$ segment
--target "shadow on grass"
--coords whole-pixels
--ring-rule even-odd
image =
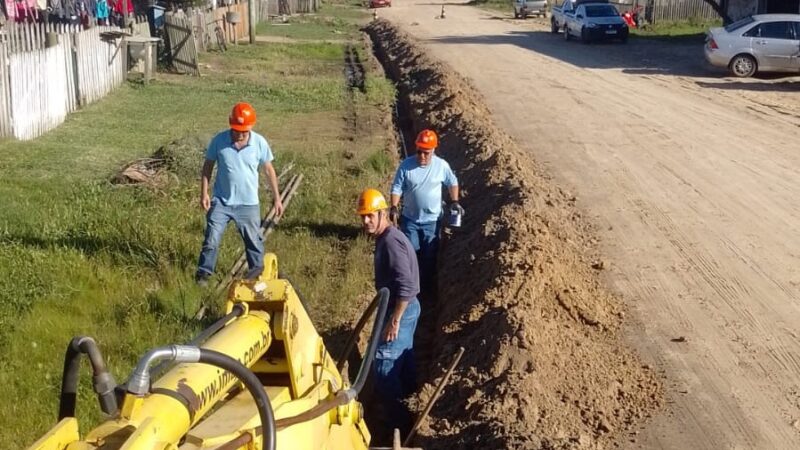
[[[362,232],[359,226],[353,225],[348,225],[326,222],[321,223],[315,222],[293,222],[288,227],[289,232],[293,229],[303,229],[307,230],[315,237],[322,238],[333,237],[345,241],[355,240]]]
[[[75,250],[93,257],[102,254],[107,255],[124,265],[131,265],[131,263],[138,262],[147,267],[158,268],[164,260],[168,260],[179,266],[187,267],[193,265],[196,255],[178,251],[159,249],[137,240],[121,239],[111,239],[89,235],[81,230],[67,230],[65,234],[57,237],[49,238],[28,234],[20,235],[9,235],[4,240],[26,246],[45,250],[66,248]]]

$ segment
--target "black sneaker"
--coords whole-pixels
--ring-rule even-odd
[[[256,267],[256,268],[249,270],[247,274],[245,275],[244,279],[248,281],[254,281],[258,279],[262,274],[265,268],[261,267]]]
[[[195,281],[198,286],[202,288],[204,288],[208,287],[209,281],[211,275],[206,273],[198,273],[195,277]]]

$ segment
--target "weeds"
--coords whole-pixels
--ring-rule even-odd
[[[382,121],[395,95],[391,83],[368,71],[367,92],[347,98],[342,74],[343,44],[300,44],[239,45],[224,54],[203,55],[204,78],[165,76],[146,86],[124,85],[105,99],[70,116],[64,125],[32,142],[3,141],[0,156],[0,195],[5,200],[0,228],[0,360],[0,393],[7,404],[0,412],[0,442],[12,449],[28,445],[55,423],[63,350],[74,335],[91,335],[97,339],[117,380],[122,382],[146,348],[187,340],[204,325],[191,318],[207,294],[195,287],[192,280],[205,222],[198,205],[198,172],[208,138],[224,127],[231,104],[244,100],[253,103],[260,116],[256,130],[265,135],[275,151],[277,171],[290,162],[306,177],[284,220],[267,242],[267,249],[278,254],[281,272],[289,275],[309,303],[310,313],[320,331],[331,329],[360,313],[355,306],[371,291],[371,244],[361,236],[352,209],[359,191],[366,186],[384,186],[393,159],[384,152],[391,133]],[[108,181],[126,162],[157,153],[167,160],[168,182],[158,186],[114,186]],[[84,432],[100,418],[84,369],[77,412]],[[241,247],[240,238],[229,228],[222,243],[218,268],[223,271],[235,260]],[[346,101],[356,101],[360,124],[356,137],[343,130]],[[350,27],[361,14],[339,6],[338,19]],[[304,38],[340,25],[311,23]],[[265,193],[261,205],[271,204]]]

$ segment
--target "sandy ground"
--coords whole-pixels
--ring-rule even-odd
[[[627,445],[638,448],[701,449],[745,448],[776,449],[800,448],[800,357],[799,324],[800,240],[795,239],[800,211],[794,200],[800,197],[798,142],[800,131],[800,78],[730,79],[704,65],[701,43],[632,40],[627,44],[583,45],[549,33],[543,22],[510,20],[466,6],[447,4],[447,19],[437,19],[442,4],[396,0],[393,7],[378,12],[414,35],[434,55],[470,79],[486,99],[496,121],[564,186],[577,194],[579,204],[601,230],[602,249],[608,260],[607,282],[629,303],[633,317],[626,337],[645,359],[666,370],[669,406]]]

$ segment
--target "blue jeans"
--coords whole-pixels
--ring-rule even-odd
[[[377,348],[374,364],[376,380],[375,384],[376,394],[385,412],[383,419],[389,423],[393,423],[401,430],[410,426],[410,417],[401,400],[416,391],[416,369],[413,348],[414,334],[420,314],[420,302],[416,299],[412,299],[401,317],[398,337],[392,342],[381,342]],[[394,307],[390,306],[386,318],[386,322],[390,320]]]
[[[233,221],[244,243],[249,271],[246,278],[252,278],[258,276],[263,270],[264,249],[263,238],[260,231],[260,209],[258,205],[248,205],[226,206],[217,198],[212,198],[211,206],[207,214],[207,224],[203,243],[199,259],[197,275],[208,276],[214,273],[220,243],[228,222]]]
[[[420,282],[422,287],[429,288],[434,274],[436,270],[436,259],[438,251],[440,222],[416,223],[403,216],[400,221],[400,229],[409,239],[417,254],[420,276]]]

